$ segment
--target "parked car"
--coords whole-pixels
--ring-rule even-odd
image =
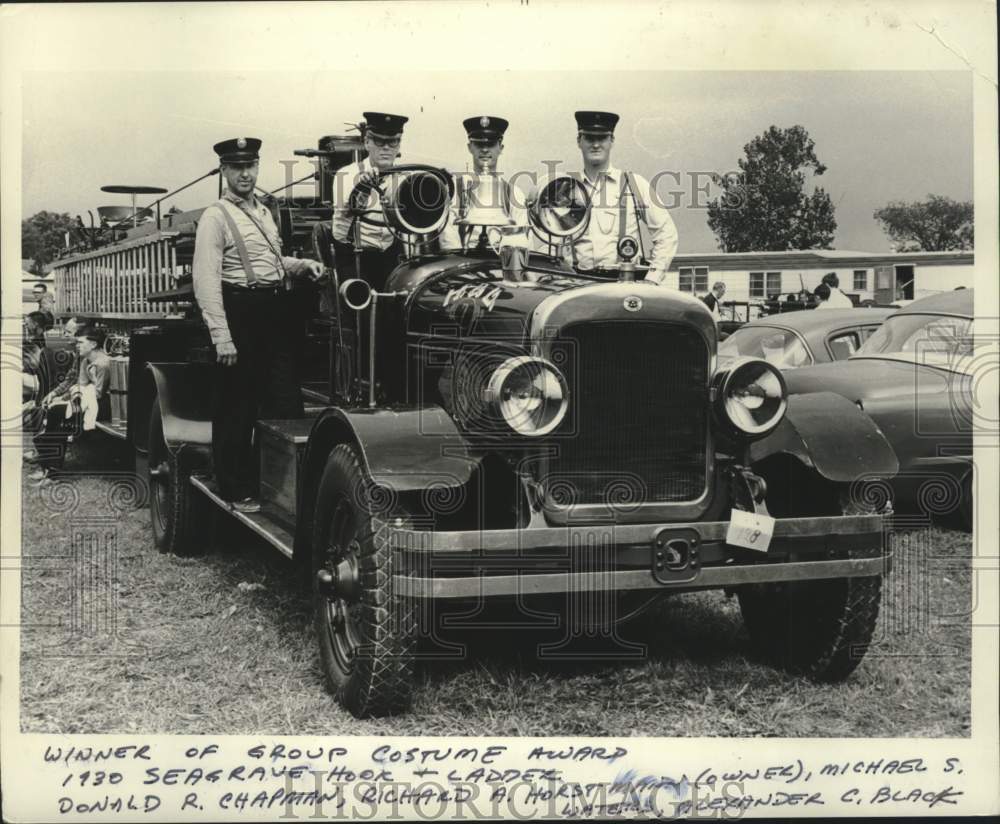
[[[901,468],[890,484],[895,511],[958,516],[966,528],[971,528],[973,500],[972,446],[974,370],[993,356],[973,339],[974,290],[965,289],[926,297],[894,312],[854,355],[844,361],[791,370],[784,373],[790,395],[830,390],[848,399],[871,416],[893,446]]]
[[[844,360],[855,354],[869,338],[895,310],[886,308],[868,309],[836,309],[819,312],[799,311],[767,316],[743,325],[726,338],[719,346],[719,359],[742,356],[762,358],[783,369]]]

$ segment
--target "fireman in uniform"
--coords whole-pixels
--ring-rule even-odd
[[[347,199],[355,186],[372,182],[377,174],[394,166],[399,153],[404,124],[409,120],[405,116],[376,112],[364,112],[364,145],[369,157],[338,172],[333,191],[333,243],[336,255],[337,269],[341,282],[351,277],[362,277],[376,290],[381,290],[389,273],[398,265],[402,249],[401,244],[387,226],[373,226],[350,214]],[[371,210],[379,209],[379,194],[373,190],[369,195],[365,208]],[[361,272],[356,271],[356,247],[360,248]],[[385,185],[392,185],[391,179]]]
[[[571,246],[570,255],[574,267],[581,273],[613,274],[619,265],[618,243],[625,238],[640,239],[639,220],[647,225],[652,247],[648,252],[649,269],[645,277],[647,281],[662,283],[678,246],[678,233],[668,210],[660,204],[648,181],[640,175],[619,169],[611,163],[611,153],[614,142],[614,131],[620,115],[601,111],[576,111],[575,116],[578,131],[577,144],[581,151],[583,170],[572,175],[581,181],[591,197],[591,213],[587,231]]]
[[[528,224],[523,208],[518,208],[509,184],[497,170],[499,158],[504,148],[503,141],[509,122],[503,118],[485,115],[466,118],[462,123],[467,135],[467,148],[473,160],[474,174],[460,180],[457,185],[466,189],[465,203],[460,202],[461,195],[457,192],[448,223],[442,233],[441,244],[444,249],[477,247],[483,249],[490,245],[490,231],[484,227],[462,226],[456,222],[462,217],[462,211],[470,207],[497,208],[513,220],[515,224],[500,231],[499,246],[511,246],[528,247]],[[475,188],[479,175],[497,175],[498,188],[490,187],[485,191]]]
[[[323,272],[320,262],[281,255],[279,234],[269,210],[254,196],[261,140],[241,137],[217,143],[214,147],[227,188],[221,199],[204,211],[198,222],[193,264],[194,293],[214,345],[218,371],[213,402],[213,468],[220,495],[241,512],[257,512],[257,467],[252,446],[253,427],[257,418],[294,418],[304,416],[298,367],[305,324],[290,288],[290,278],[319,278]]]

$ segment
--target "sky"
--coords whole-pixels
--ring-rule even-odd
[[[693,192],[694,185],[708,185],[704,173],[734,171],[745,144],[771,126],[804,125],[827,172],[807,185],[821,185],[832,195],[838,225],[833,248],[878,252],[889,250],[889,241],[871,215],[890,200],[918,201],[931,193],[968,201],[973,197],[972,76],[964,71],[479,71],[460,72],[294,71],[26,72],[23,79],[22,212],[24,218],[42,209],[86,215],[86,209],[125,202],[126,196],[99,192],[104,184],[143,184],[174,189],[212,169],[216,161],[211,145],[229,137],[252,136],[263,140],[260,185],[269,190],[284,184],[293,149],[314,147],[320,135],[341,133],[367,109],[408,115],[400,162],[430,163],[461,172],[469,161],[462,119],[483,114],[510,119],[501,166],[504,171],[544,172],[542,161],[560,161],[567,170],[579,165],[574,110],[599,109],[620,113],[612,162],[649,178],[662,172],[660,193],[672,201],[682,253],[714,251],[718,246],[706,223],[705,200],[717,191]],[[170,201],[183,209],[205,205],[215,197],[216,183],[209,179]],[[308,174],[307,160],[299,158],[294,177]]]

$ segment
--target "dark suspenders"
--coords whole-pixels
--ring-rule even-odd
[[[251,265],[244,238],[226,205],[227,201],[221,200],[216,203],[222,213],[231,234],[244,270],[249,286],[253,286],[257,281],[257,277]],[[275,247],[264,228],[254,216],[245,211],[241,210],[255,226],[275,255],[278,269],[284,278],[285,273],[283,261],[279,251]]]
[[[230,231],[240,259],[249,285],[255,284],[257,279],[254,271],[250,263],[249,258],[244,239],[228,209],[223,206],[223,202],[220,201],[216,204],[223,216]]]
[[[631,197],[636,216],[638,239],[640,246],[640,258],[645,259],[641,233],[639,229],[639,221],[646,222],[646,213],[647,209],[641,194],[635,184],[634,178],[631,172],[626,171],[621,174],[625,182],[620,188],[618,207],[619,212],[618,223],[618,237],[619,243],[626,236],[627,228],[627,222],[626,193]],[[571,251],[574,269],[579,267],[575,242],[571,247]]]

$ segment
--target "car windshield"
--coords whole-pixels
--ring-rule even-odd
[[[794,368],[812,363],[812,357],[798,336],[789,330],[766,326],[745,326],[735,331],[719,345],[719,357],[728,357],[745,356],[762,358],[780,368]]]
[[[876,331],[852,357],[857,358],[891,358],[964,372],[964,365],[974,353],[972,319],[950,316],[913,314],[892,316]]]

